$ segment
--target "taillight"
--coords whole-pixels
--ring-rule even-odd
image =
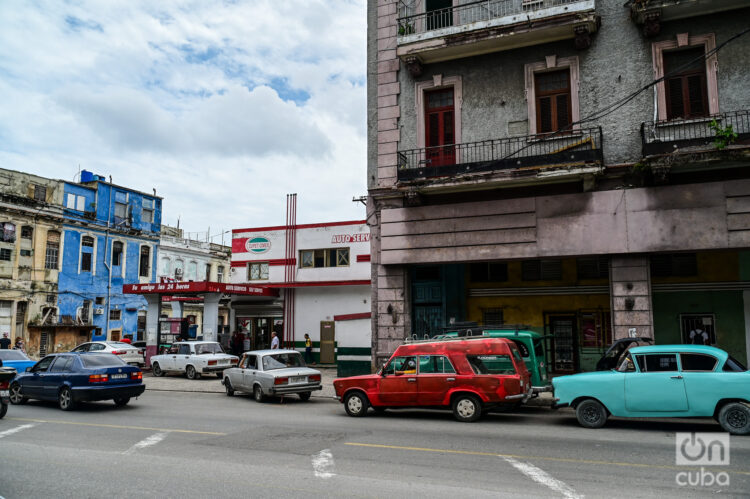
[[[319,375],[310,375],[308,378],[309,381],[321,381],[321,375],[317,374]]]
[[[106,382],[110,379],[109,378],[107,374],[98,374],[94,375],[90,375],[89,378],[89,383],[99,383]]]
[[[122,355],[127,354],[127,351],[125,350],[113,350],[111,353],[115,355]]]
[[[0,382],[0,389],[5,389],[9,388],[9,382]]]
[[[138,372],[132,372],[130,376],[131,380],[142,380],[142,372],[140,371],[136,371]]]
[[[279,385],[288,384],[288,377],[282,377],[280,378],[275,378],[274,383],[275,385]]]
[[[234,357],[233,356],[230,360],[230,363],[234,365],[236,365],[238,363],[239,359],[240,358]]]
[[[207,364],[210,366],[218,365],[217,364],[218,360],[209,360]]]

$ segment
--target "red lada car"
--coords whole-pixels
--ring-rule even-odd
[[[532,394],[530,375],[514,342],[505,338],[478,337],[470,339],[449,339],[409,343],[399,346],[386,364],[375,374],[335,379],[334,384],[337,398],[343,403],[347,414],[356,417],[365,416],[370,406],[378,412],[390,407],[416,407],[451,408],[456,419],[463,422],[476,421],[484,411],[496,406],[527,400]]]

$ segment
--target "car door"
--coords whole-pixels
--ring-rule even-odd
[[[245,367],[242,371],[242,375],[243,379],[242,383],[248,393],[252,391],[255,378],[256,378],[257,372],[260,369],[258,360],[258,356],[253,354],[246,354],[246,360]]]
[[[67,376],[67,372],[73,360],[72,356],[68,355],[60,355],[55,358],[47,371],[40,374],[41,382],[40,397],[49,400],[56,400],[60,388]]]
[[[386,366],[379,381],[379,397],[382,403],[386,405],[397,406],[403,406],[416,405],[417,401],[417,381],[416,360],[416,356],[402,356],[392,358],[390,362]]]
[[[682,352],[680,356],[680,366],[684,382],[690,411],[695,411],[697,415],[705,415],[712,416],[717,400],[722,396],[717,394],[717,387],[722,386],[721,373],[714,372],[718,363],[718,359],[712,355],[700,353],[688,353]]]
[[[177,352],[173,357],[174,361],[174,365],[173,369],[177,371],[184,372],[189,361],[192,353],[190,344],[180,344]]]
[[[440,355],[420,355],[418,364],[417,385],[417,401],[418,405],[441,405],[450,389],[454,387],[456,382],[456,372],[448,358]]]
[[[638,371],[625,373],[625,407],[630,412],[679,412],[688,410],[688,402],[685,387],[684,379],[679,370],[676,353],[635,354]]]
[[[22,378],[22,390],[24,394],[32,398],[43,398],[42,381],[42,374],[46,373],[56,356],[48,356],[45,357],[32,367],[29,376]]]

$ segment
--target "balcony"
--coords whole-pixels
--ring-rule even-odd
[[[576,48],[587,48],[590,44],[590,37],[599,27],[599,17],[595,12],[595,0],[482,0],[415,14],[413,6],[422,3],[412,2],[400,5],[398,22],[397,55],[408,64],[425,64],[568,39],[575,39]]]
[[[661,29],[661,22],[676,20],[707,15],[720,12],[748,7],[748,0],[629,0],[627,4],[631,12],[631,18],[635,23],[643,26],[644,36],[651,37],[658,35]]]
[[[418,180],[437,177],[452,177],[464,174],[491,172],[505,172],[518,177],[527,177],[533,175],[541,177],[598,172],[603,164],[601,127],[571,131],[564,134],[544,134],[496,139],[467,143],[400,151],[398,155],[399,161],[397,175],[399,182]]]
[[[711,117],[695,119],[654,122],[645,122],[641,124],[642,153],[644,157],[676,153],[690,154],[700,152],[708,152],[726,148],[731,149],[750,146],[750,111],[745,110],[720,114]],[[717,135],[717,129],[726,130],[730,127],[737,137],[733,140],[721,140]]]

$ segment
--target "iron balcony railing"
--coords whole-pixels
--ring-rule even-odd
[[[511,16],[531,13],[543,9],[577,3],[581,3],[584,0],[484,0],[461,4],[446,8],[415,14],[416,2],[403,0],[399,3],[398,34],[402,36],[424,33],[444,28],[462,26],[484,21]],[[523,21],[527,20],[524,16]]]
[[[483,172],[503,170],[537,170],[549,168],[593,164],[603,164],[602,141],[601,127],[564,132],[514,137],[399,151],[398,156],[398,181],[440,176],[450,176],[464,173]]]
[[[680,149],[691,148],[713,149],[717,147],[721,148],[734,143],[750,145],[750,109],[719,114],[710,117],[691,119],[682,119],[667,121],[645,122],[641,124],[642,150],[643,156],[672,153]],[[724,138],[720,136],[723,130],[727,136],[737,135],[733,138]]]

